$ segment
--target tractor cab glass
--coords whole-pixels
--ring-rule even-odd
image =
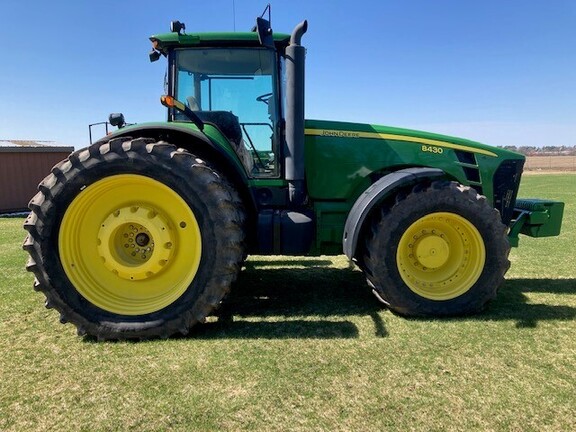
[[[278,176],[278,166],[276,157],[278,145],[276,134],[278,119],[276,64],[274,51],[264,49],[225,48],[180,49],[175,52],[175,76],[174,95],[176,99],[186,103],[204,122],[214,124],[231,143],[242,161],[249,175],[256,177],[269,176]],[[174,112],[174,121],[189,121],[184,115]]]

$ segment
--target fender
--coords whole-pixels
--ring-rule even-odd
[[[343,250],[345,255],[351,260],[355,257],[360,234],[367,217],[374,208],[398,189],[398,188],[413,185],[424,179],[444,177],[445,173],[441,170],[432,168],[408,168],[394,172],[383,177],[367,188],[361,196],[357,199],[349,213],[345,224],[343,238]]]
[[[101,144],[109,141],[112,139],[125,136],[135,138],[152,138],[165,141],[183,148],[201,156],[216,156],[209,159],[211,163],[225,162],[220,164],[230,168],[227,172],[245,185],[247,182],[247,177],[244,169],[239,160],[235,160],[219,146],[214,143],[204,134],[186,127],[173,124],[164,123],[160,124],[148,123],[150,124],[135,125],[120,129],[98,140],[95,144]],[[197,144],[195,147],[193,143]]]

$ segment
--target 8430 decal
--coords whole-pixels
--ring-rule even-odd
[[[427,145],[423,145],[422,144],[421,149],[423,152],[428,152],[436,154],[442,154],[444,151],[445,150],[441,147]]]

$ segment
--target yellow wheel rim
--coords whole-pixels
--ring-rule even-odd
[[[485,245],[481,235],[474,225],[465,218],[453,213],[440,212],[427,215],[419,219],[409,226],[400,239],[396,256],[398,270],[403,281],[414,293],[431,300],[441,301],[455,298],[467,292],[479,278],[484,268],[486,257]]]
[[[159,181],[141,175],[122,174],[105,178],[83,189],[68,207],[62,221],[58,241],[60,258],[66,275],[80,294],[91,303],[109,312],[126,315],[137,315],[155,312],[173,303],[184,293],[197,273],[201,256],[201,235],[198,223],[191,209],[177,193]]]

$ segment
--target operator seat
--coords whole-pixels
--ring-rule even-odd
[[[242,132],[238,117],[231,112],[227,111],[196,111],[197,116],[203,121],[207,123],[211,123],[217,126],[226,137],[237,146],[241,144],[242,138]]]
[[[238,155],[242,161],[248,172],[251,172],[253,167],[253,161],[252,156],[244,143],[242,131],[238,117],[231,112],[227,111],[196,111],[196,113],[203,122],[214,124],[233,145]]]
[[[186,98],[188,107],[193,111],[199,111],[200,109],[200,107],[195,97],[193,96],[189,96]]]

